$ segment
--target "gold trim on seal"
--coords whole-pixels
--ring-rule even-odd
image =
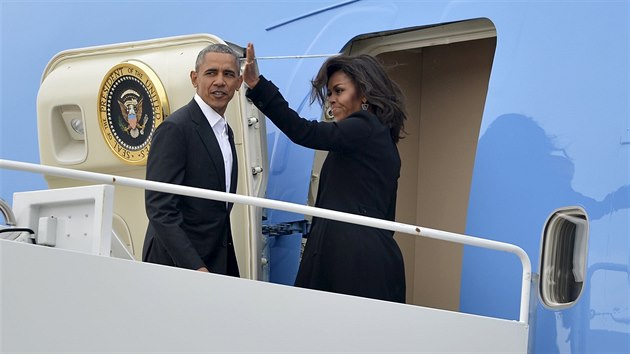
[[[159,78],[150,67],[140,61],[130,60],[112,67],[107,73],[100,86],[97,107],[100,129],[107,144],[115,155],[127,164],[136,165],[145,165],[154,131],[169,114],[169,105],[165,90]]]

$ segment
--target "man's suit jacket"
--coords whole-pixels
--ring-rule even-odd
[[[212,273],[226,274],[227,266],[228,252],[234,252],[233,247],[229,247],[232,241],[229,215],[232,208],[232,203],[204,199],[151,191],[145,192],[145,204],[149,222],[143,249],[143,261],[191,269],[198,269],[205,266]],[[185,106],[171,114],[155,131],[147,163],[146,179],[156,181],[220,191],[226,191],[224,159],[221,150],[211,126],[194,99]],[[233,167],[231,173],[231,193],[235,193],[237,182],[237,160],[232,129],[228,128],[229,139],[233,157]]]

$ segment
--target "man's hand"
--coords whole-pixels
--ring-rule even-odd
[[[210,273],[209,272],[209,271],[206,267],[202,267],[198,269],[197,270],[197,271],[204,272]]]
[[[246,61],[245,66],[243,72],[243,77],[246,84],[249,88],[254,88],[259,81],[258,75],[256,73],[254,63],[255,54],[254,47],[252,43],[248,43],[246,51]]]

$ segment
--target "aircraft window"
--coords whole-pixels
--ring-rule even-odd
[[[588,235],[588,223],[586,215],[582,209],[567,209],[554,212],[548,220],[543,237],[541,260],[540,294],[544,304],[552,308],[563,308],[571,306],[578,298],[582,291],[585,279]]]

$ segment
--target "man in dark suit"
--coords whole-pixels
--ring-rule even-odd
[[[196,59],[195,70],[190,73],[192,83],[196,90],[194,98],[186,105],[174,112],[159,126],[154,135],[147,163],[146,179],[188,186],[235,193],[237,181],[237,160],[232,131],[225,119],[224,114],[229,102],[242,83],[237,54],[225,44],[212,44],[202,50]],[[208,272],[240,276],[233,246],[230,222],[231,203],[151,191],[145,191],[145,205],[149,222],[143,249],[143,261]]]

